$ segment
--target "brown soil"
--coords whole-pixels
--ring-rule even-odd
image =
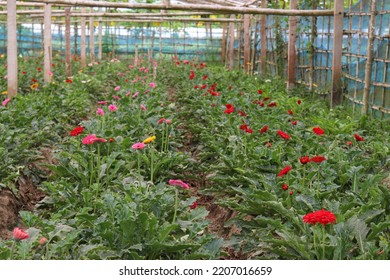
[[[230,239],[232,235],[240,235],[240,229],[234,224],[230,226],[225,226],[226,222],[237,215],[237,212],[220,206],[215,203],[215,197],[199,194],[197,191],[209,185],[206,174],[199,173],[194,177],[193,174],[184,174],[187,178],[197,178],[195,179],[187,179],[187,181],[191,186],[193,193],[193,195],[198,197],[197,202],[199,206],[203,206],[210,212],[205,218],[210,221],[208,228],[209,233],[214,234],[226,240]],[[196,147],[197,145],[194,135],[182,124],[176,128],[184,133],[183,146],[181,150],[191,154],[195,160],[199,160]],[[229,248],[223,248],[227,256],[222,257],[222,259],[247,259],[247,256],[240,252],[236,252],[233,248]],[[175,88],[168,88],[168,100],[171,102],[175,102]]]
[[[16,226],[22,227],[19,220],[19,211],[23,210],[32,211],[34,210],[36,204],[44,198],[45,194],[33,183],[32,179],[26,176],[21,176],[15,184],[18,191],[15,195],[10,188],[6,187],[0,189],[0,238],[7,239],[12,238],[12,229]],[[49,174],[49,170],[42,165],[54,162],[50,149],[42,149],[41,151],[42,157],[35,162],[29,165],[29,169],[37,169],[43,173]]]
[[[16,224],[18,217],[18,213],[20,209],[21,204],[17,198],[9,188],[5,187],[0,190],[0,238],[7,239],[12,237],[12,232],[8,228]]]

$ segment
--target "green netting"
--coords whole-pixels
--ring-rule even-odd
[[[104,26],[103,30],[102,49],[104,54],[134,54],[137,48],[139,53],[145,53],[152,50],[155,55],[178,55],[180,59],[190,59],[196,57],[203,60],[215,60],[220,57],[222,30],[219,28],[215,28],[210,31],[206,32],[205,27],[193,27],[172,29],[168,28],[150,27],[138,27],[126,28],[118,26]],[[22,55],[30,56],[39,54],[43,48],[42,47],[43,32],[41,24],[20,24],[18,27],[18,52]],[[64,26],[52,25],[52,49],[54,52],[59,51],[64,51],[65,47]],[[73,31],[71,36],[72,48],[72,53],[80,54],[81,38],[80,29],[75,37],[74,26],[70,28]],[[5,24],[0,24],[0,52],[5,54],[6,50],[7,33]],[[86,37],[87,53],[89,53],[89,35]],[[98,47],[95,42],[95,54],[98,54]],[[95,41],[97,38],[97,28],[95,28]]]

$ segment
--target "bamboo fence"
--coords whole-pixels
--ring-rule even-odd
[[[390,14],[388,0],[376,0],[360,1],[357,6],[350,0],[312,0],[309,6],[298,6],[297,0],[290,0],[290,9],[267,8],[267,1],[261,1],[261,7],[251,7],[256,1],[246,6],[224,1],[212,1],[212,5],[204,1],[186,1],[192,3],[178,5],[166,0],[161,4],[119,3],[99,1],[53,0],[32,0],[28,1],[17,1],[10,5],[9,1],[0,1],[0,14],[7,15],[7,31],[15,29],[19,36],[16,40],[19,50],[31,55],[45,54],[45,73],[50,73],[51,58],[55,50],[65,53],[66,74],[71,75],[71,54],[81,55],[82,67],[102,58],[126,53],[135,55],[135,62],[138,56],[147,53],[148,57],[170,55],[188,59],[204,59],[206,54],[213,54],[212,59],[219,60],[229,68],[237,68],[248,74],[258,74],[265,78],[275,76],[286,77],[288,89],[292,89],[298,84],[306,85],[313,93],[329,96],[331,106],[339,105],[342,99],[351,104],[354,110],[384,118],[390,115],[390,84],[389,79],[390,47]],[[12,77],[18,72],[10,66],[8,94],[16,94],[17,85]],[[10,15],[17,12],[19,18],[28,15],[28,21],[32,23],[30,36],[20,34],[26,31],[26,22]],[[9,62],[18,54],[3,43],[0,49],[7,50]],[[16,39],[8,31],[8,46]],[[127,11],[116,12],[115,8],[122,8]],[[23,45],[28,46],[29,50],[23,50]],[[0,24],[0,32],[6,28]],[[146,8],[154,13],[145,13]],[[45,81],[49,81],[51,77],[45,77]],[[123,26],[129,21],[132,25]],[[166,33],[172,34],[167,39]],[[59,29],[53,30],[54,25]]]

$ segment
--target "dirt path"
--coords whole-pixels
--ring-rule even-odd
[[[197,178],[187,180],[193,190],[196,197],[198,197],[197,202],[199,206],[203,206],[207,209],[209,213],[206,218],[210,221],[208,228],[209,233],[214,234],[226,240],[230,239],[234,235],[239,235],[240,231],[234,224],[230,226],[225,226],[226,222],[238,214],[230,209],[224,208],[216,204],[216,197],[198,193],[201,189],[207,187],[210,183],[207,179],[207,174],[200,172],[196,174],[188,174],[188,178]],[[198,153],[196,147],[198,143],[191,131],[183,124],[177,127],[185,137],[184,136],[183,147],[179,150],[190,154],[195,161],[199,161]],[[221,258],[226,259],[247,259],[247,256],[239,252],[234,251],[232,248],[225,247],[224,251],[229,255]],[[176,88],[168,88],[168,100],[171,102],[176,102],[175,96],[176,92]]]

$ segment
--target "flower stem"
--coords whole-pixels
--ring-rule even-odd
[[[93,181],[94,171],[94,154],[92,152],[92,147],[90,147],[90,155],[89,153],[90,159],[90,177],[89,186],[91,186]]]
[[[165,148],[165,130],[163,127],[162,132],[162,138],[161,136],[162,140],[161,147],[161,152],[163,152]]]
[[[166,136],[165,134],[166,137],[165,146],[166,144],[165,151],[168,151],[169,141],[169,126],[170,125],[166,124],[166,134],[165,132]]]
[[[155,148],[151,147],[150,152],[150,179],[153,184],[154,167],[154,149]]]
[[[14,240],[11,247],[9,258],[9,260],[12,260],[13,255],[14,247],[16,241]]]
[[[138,175],[140,178],[140,155],[141,154],[137,153],[137,160],[138,164],[137,162],[138,168]]]
[[[177,213],[178,203],[178,190],[179,189],[175,188],[175,205],[174,214],[172,222],[172,224],[175,223]]]
[[[325,237],[326,239],[325,225],[323,225],[322,228],[322,236],[323,234],[322,239],[322,260],[326,259],[325,258]]]

